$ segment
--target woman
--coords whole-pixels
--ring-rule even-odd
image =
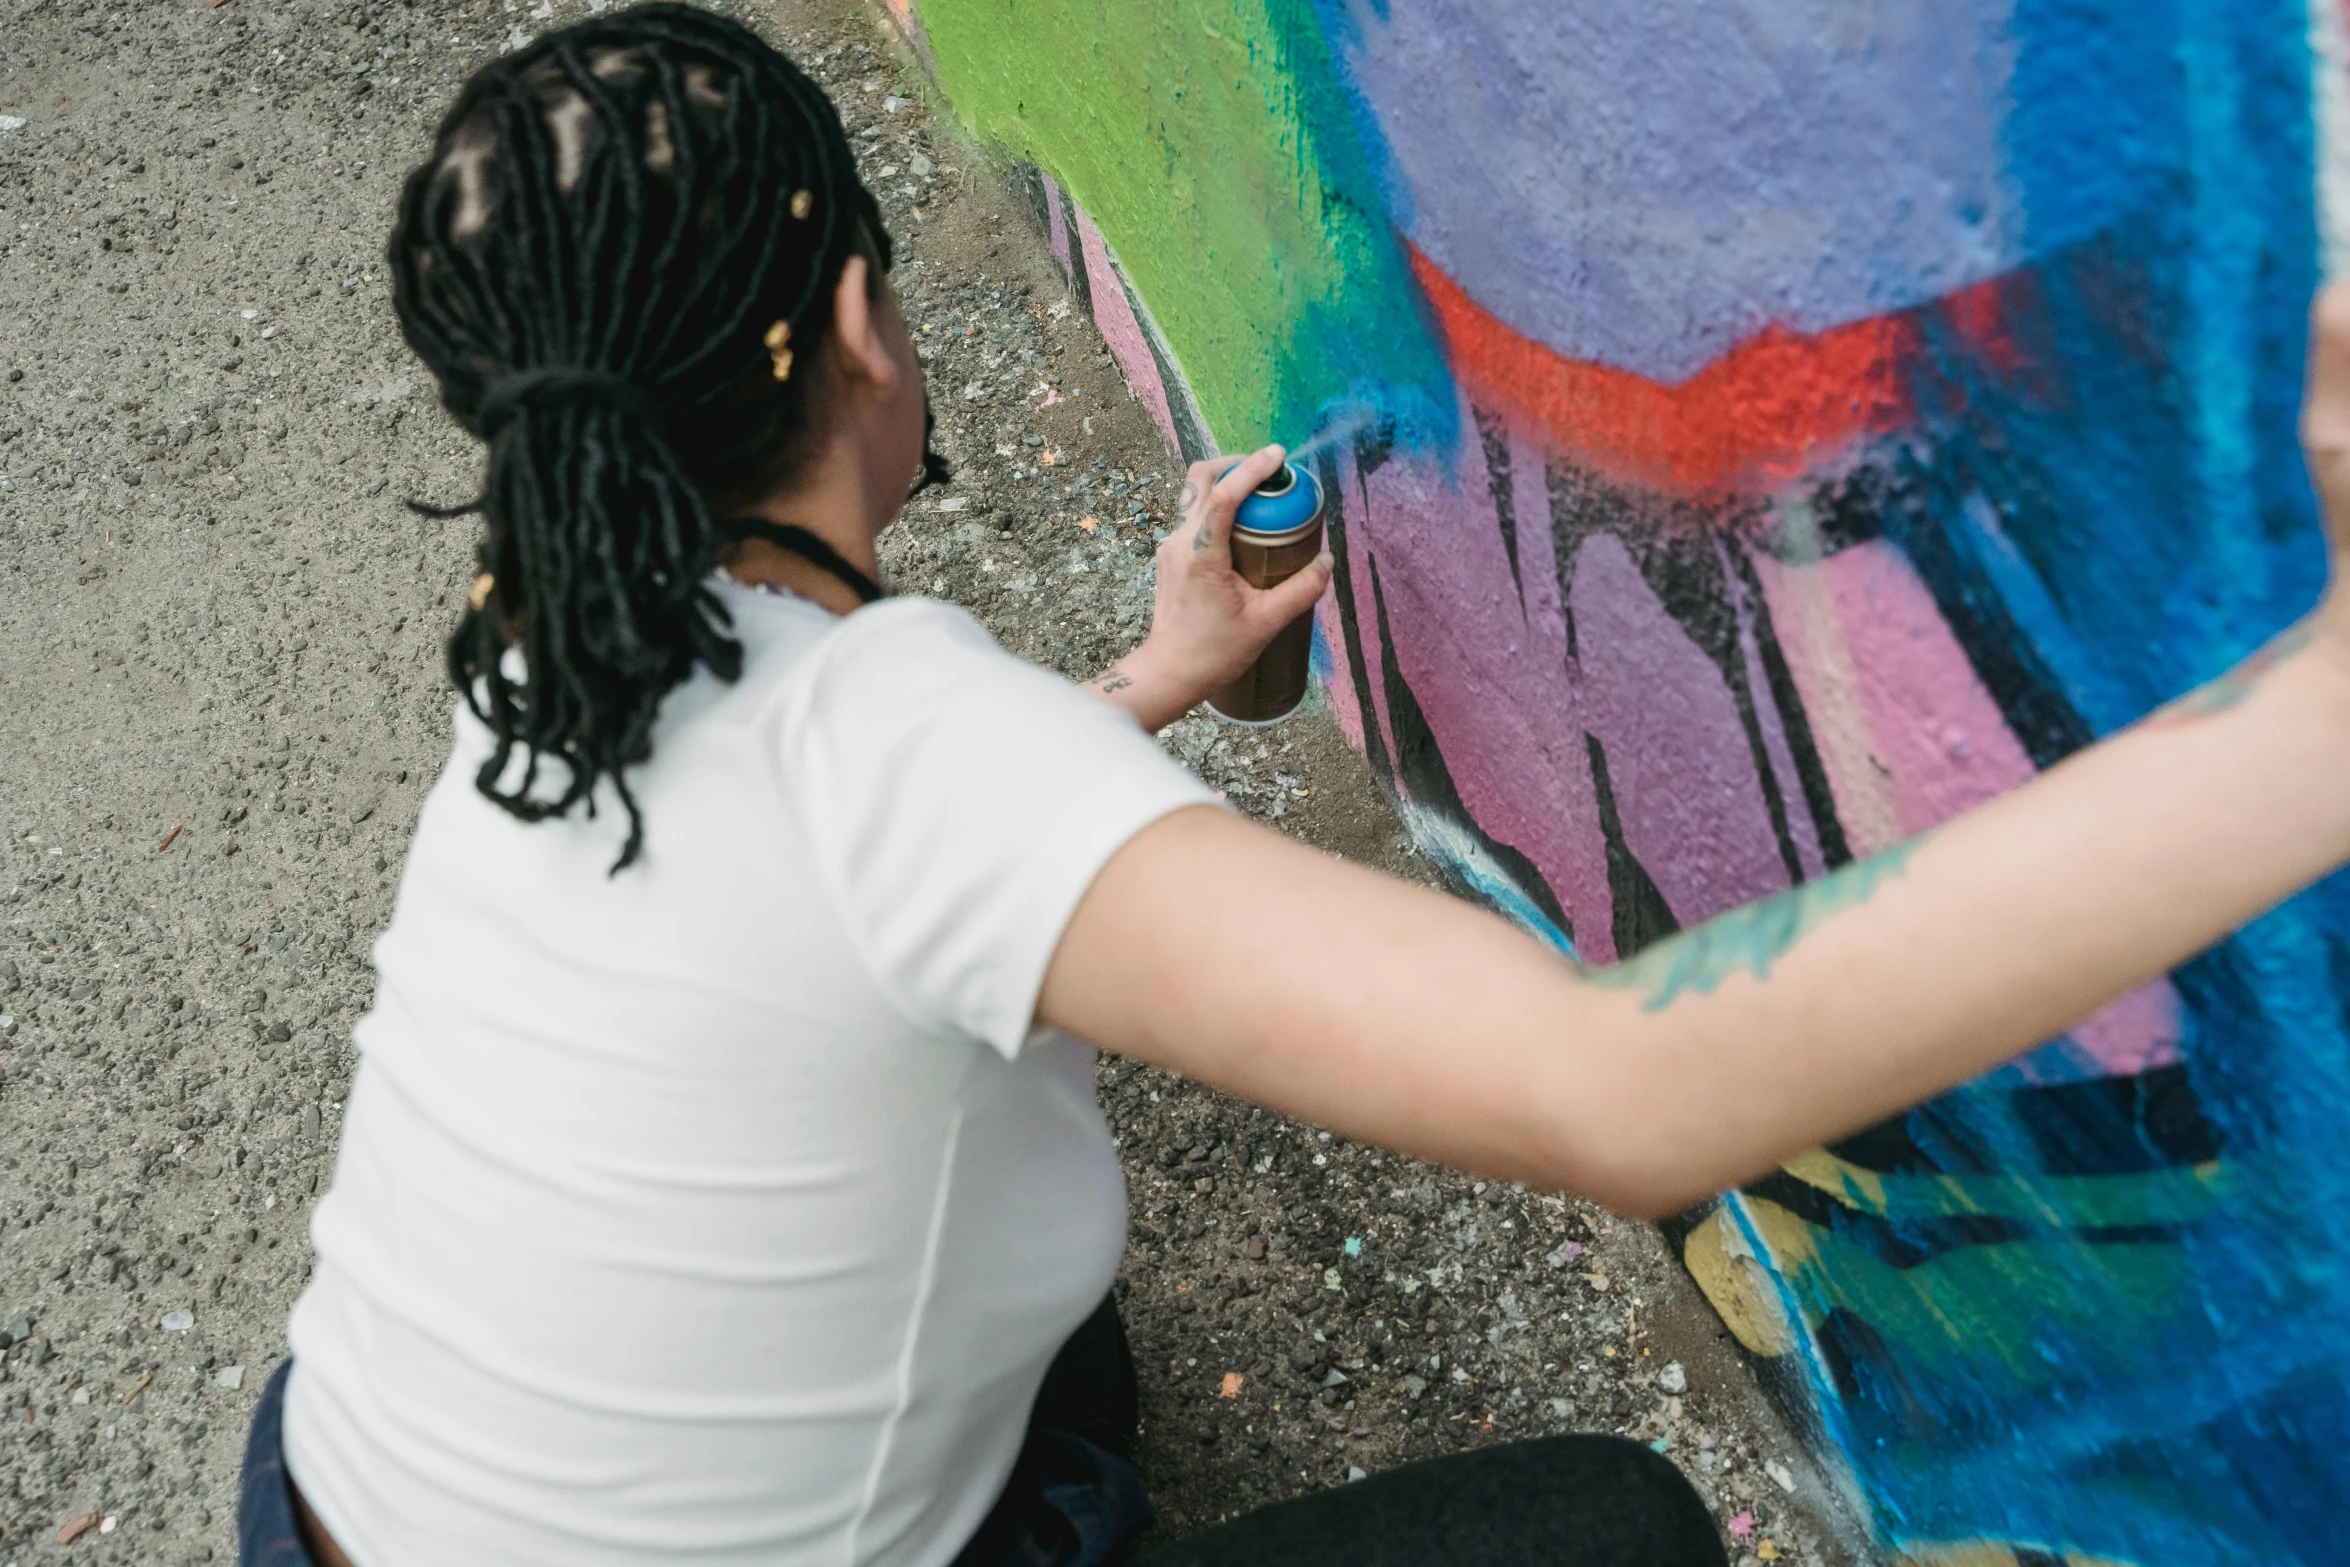
[[[786,61],[730,22],[656,5],[555,33],[477,76],[406,188],[390,253],[401,323],[456,418],[488,443],[482,571],[450,649],[460,692],[453,758],[424,806],[388,934],[334,1182],[313,1223],[319,1264],[253,1432],[242,1526],[248,1562],[1081,1564],[1128,1559],[1148,1508],[1120,1451],[1132,1424],[1131,1372],[1106,1294],[1124,1239],[1123,1187],[1091,1086],[1095,1044],[1401,1151],[1659,1216],[1987,1068],[2139,985],[2350,856],[2350,605],[2340,590],[2258,665],[1910,847],[1679,937],[1610,972],[1579,972],[1489,913],[1328,859],[1221,811],[1147,736],[1229,678],[1324,588],[1328,564],[1260,593],[1229,569],[1232,509],[1281,454],[1193,468],[1145,645],[1085,691],[1006,656],[959,610],[879,597],[875,544],[926,463],[922,375],[884,274],[889,247],[829,103]],[[1470,1453],[1281,1506],[1131,1559],[1155,1563],[1720,1563],[1719,1537],[1670,1464],[1628,1444],[1587,1436]],[[2308,433],[2338,558],[2350,509],[2350,300],[2320,312]]]

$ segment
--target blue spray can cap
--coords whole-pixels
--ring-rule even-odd
[[[1322,509],[1322,496],[1317,479],[1307,470],[1294,463],[1286,463],[1239,504],[1234,517],[1234,530],[1268,539],[1291,534],[1315,523]]]

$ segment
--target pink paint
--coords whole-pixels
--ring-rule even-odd
[[[1678,920],[1685,926],[1786,888],[1790,884],[1755,774],[1753,758],[1733,695],[1715,662],[1681,628],[1645,581],[1622,539],[1604,533],[1584,541],[1573,563],[1571,587],[1588,727],[1604,746],[1626,845],[1645,868]]]
[[[1156,419],[1171,449],[1180,446],[1168,396],[1142,327],[1130,303],[1103,238],[1090,216],[1073,203],[1077,231],[1086,269],[1095,322],[1121,366],[1131,387]]]
[[[1857,855],[1875,854],[2031,780],[2037,771],[1921,581],[1894,544],[1877,539],[1840,552],[1817,566],[1788,567],[1762,556],[1755,561],[1798,689],[1815,728],[1842,819]],[[2010,1070],[2025,1081],[2050,1082],[2139,1072],[2180,1059],[2180,1002],[2166,979],[2118,1001]]]
[[[1820,875],[1826,867],[1815,819],[1806,799],[1777,702],[1773,699],[1762,657],[1757,615],[1758,607],[1743,602],[1747,595],[1738,596],[1740,617],[1740,647],[1748,687],[1798,863],[1807,879]],[[1716,546],[1725,552],[1740,547],[1725,540]]]
[[[1329,707],[1334,720],[1349,744],[1359,752],[1365,749],[1365,739],[1358,696],[1345,651],[1345,638],[1339,598],[1335,590],[1325,595],[1316,610],[1317,638],[1327,657],[1327,671],[1324,683]]]
[[[1416,463],[1390,462],[1350,494],[1350,546],[1376,548],[1397,663],[1415,694],[1463,805],[1489,837],[1524,854],[1556,895],[1572,923],[1579,953],[1602,962],[1612,958],[1604,849],[1587,765],[1581,699],[1564,658],[1556,655],[1563,635],[1554,625],[1539,632],[1527,623],[1512,581],[1481,457],[1466,450],[1450,484]],[[1357,564],[1357,622],[1368,631],[1374,620],[1367,574]]]
[[[1884,841],[1854,842],[1856,852],[1871,855],[2003,793],[2034,776],[2034,767],[1921,581],[1895,546],[1881,538],[1844,550],[1814,567],[1788,567],[1762,556],[1756,564],[1798,688],[1813,719],[1855,725],[1866,752],[1822,746],[1833,790],[1847,825],[1886,819],[1881,802],[1891,800],[1891,834]],[[1855,758],[1864,758],[1876,776],[1858,776]]]
[[[1051,175],[1039,173],[1047,211],[1048,239],[1051,251],[1064,273],[1074,275],[1067,224],[1063,214],[1061,188]]]
[[[1997,1070],[1988,1080],[1996,1086],[2054,1085],[2114,1076],[2130,1076],[2182,1060],[2182,1005],[2172,984],[2162,979],[2108,1006],[2064,1036]]]
[[[924,28],[913,7],[913,0],[886,0],[887,13],[916,51],[924,66],[935,74],[935,66]]]
[[[2110,1075],[2130,1075],[2182,1060],[2183,1007],[2173,985],[2165,978],[2115,1002],[2072,1030],[2072,1041]]]
[[[1549,500],[1547,460],[1544,451],[1525,436],[1511,434],[1507,446],[1521,584],[1519,596],[1527,637],[1527,656],[1563,668],[1567,663],[1566,621],[1562,605]]]

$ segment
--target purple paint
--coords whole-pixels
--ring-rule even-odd
[[[1447,484],[1418,464],[1388,463],[1361,488],[1350,544],[1376,549],[1396,662],[1416,697],[1463,805],[1489,837],[1526,855],[1554,891],[1575,927],[1578,952],[1599,961],[1611,959],[1605,855],[1589,773],[1579,698],[1558,625],[1532,626],[1521,610],[1480,458],[1469,456]],[[1368,637],[1375,621],[1365,574],[1357,566],[1355,616]]]
[[[1789,886],[1734,698],[1715,663],[1682,629],[1644,580],[1621,539],[1602,533],[1583,543],[1573,564],[1571,592],[1589,731],[1604,745],[1625,841],[1684,926]]]
[[[1569,356],[1677,383],[1772,322],[1808,333],[1911,306],[2006,271],[2025,259],[2025,217],[2012,194],[1997,128],[2013,73],[2012,0],[1953,0],[1945,5],[1853,5],[1844,0],[1587,0],[1570,7],[1463,0],[1322,0],[1346,19],[1333,37],[1385,162],[1393,219],[1418,247],[1508,326]]]

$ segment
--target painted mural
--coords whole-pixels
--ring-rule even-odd
[[[1191,454],[1319,433],[1340,572],[1317,652],[1329,704],[1459,881],[1586,961],[1611,961],[1683,926],[1877,851],[2005,789],[2238,660],[2315,601],[2325,562],[2294,439],[2305,307],[2339,242],[2343,0],[942,0],[891,0],[958,111],[991,144],[1028,166],[1053,251],[1171,442]],[[1886,1544],[1921,1563],[2337,1564],[2350,1533],[2350,881],[2337,878],[2018,1063],[1914,1112],[1812,1154],[1672,1227],[1692,1274],[1845,1466]]]

